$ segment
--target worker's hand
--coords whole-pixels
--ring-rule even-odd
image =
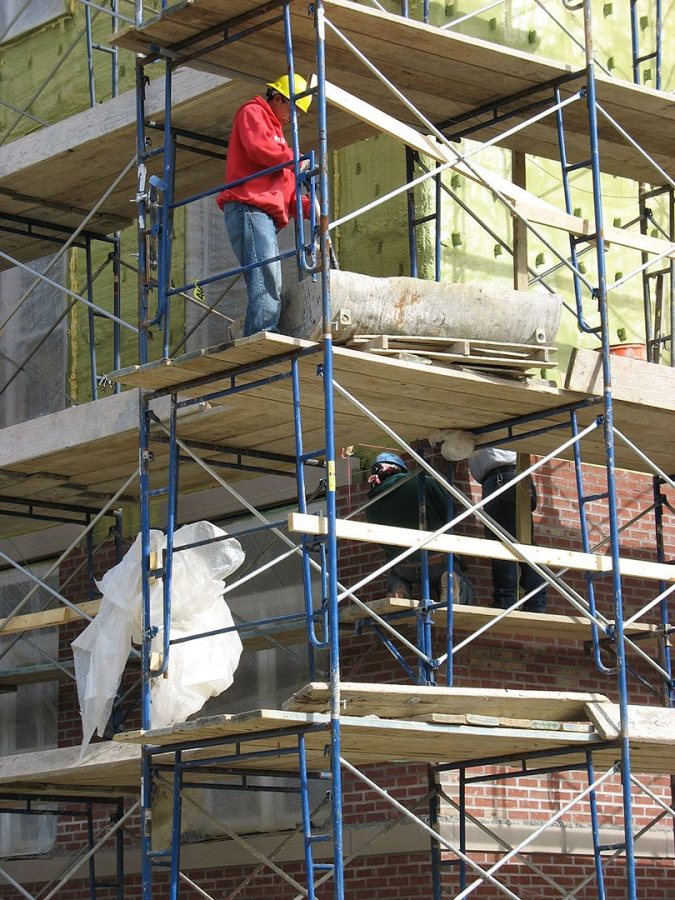
[[[310,164],[310,160],[308,159],[304,159],[300,161],[299,169],[300,173],[305,173],[309,168]]]

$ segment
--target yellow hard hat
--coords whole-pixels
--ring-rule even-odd
[[[267,84],[267,86],[273,89],[290,101],[289,79],[288,75],[282,75],[275,81]],[[305,78],[298,74],[294,74],[294,94],[301,94],[307,90],[307,82]],[[312,96],[306,96],[297,100],[296,104],[303,112],[307,113],[311,103]]]

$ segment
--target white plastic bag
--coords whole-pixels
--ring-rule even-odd
[[[459,461],[469,457],[475,450],[476,439],[475,435],[465,431],[448,429],[434,432],[429,436],[428,440],[432,446],[441,445],[440,453],[447,461]]]
[[[97,585],[103,596],[98,615],[72,644],[83,729],[83,752],[95,730],[102,736],[107,723],[133,641],[140,644],[142,633],[141,559],[141,539],[140,534],[121,562],[106,573]],[[236,630],[171,646],[167,674],[152,681],[152,726],[158,727],[182,721],[202,707],[207,698],[223,693],[232,683],[242,650],[241,640]],[[171,639],[230,627],[235,623],[223,598],[223,580],[241,567],[245,554],[237,540],[227,539],[174,553],[171,600]],[[210,523],[203,521],[179,528],[174,534],[174,548],[226,536],[226,532]],[[161,654],[163,644],[163,585],[161,579],[154,579],[150,586],[151,622],[159,628],[151,649]],[[150,533],[150,549],[160,561],[167,542],[162,532],[153,529]]]

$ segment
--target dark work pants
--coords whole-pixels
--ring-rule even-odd
[[[541,590],[535,594],[520,608],[532,612],[545,612],[546,598],[545,582],[533,569],[526,565],[500,560],[492,560],[493,603],[495,607],[506,609],[513,605],[517,598],[518,578],[520,583],[520,593],[521,597],[541,586]],[[515,539],[516,529],[516,488],[513,487],[485,505],[484,510]],[[502,467],[489,473],[482,484],[482,494],[484,499],[515,476],[515,467]],[[485,536],[489,539],[497,539],[493,532],[485,527]],[[536,509],[536,496],[533,489],[532,509]]]
[[[415,597],[414,586],[421,583],[420,565],[416,555],[412,560],[406,559],[390,569],[388,573],[387,589],[391,595],[401,594],[411,598]],[[428,553],[428,562],[429,584],[432,599],[442,601],[442,580],[447,570],[447,559],[445,554],[435,553]],[[453,587],[453,593],[455,600],[462,604],[470,604],[473,599],[473,587],[464,573],[460,562],[455,556],[453,570],[455,583]],[[382,548],[386,551],[392,548]]]

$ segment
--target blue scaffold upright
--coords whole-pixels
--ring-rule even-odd
[[[325,9],[321,0],[311,6],[316,46],[316,84],[306,90],[316,98],[319,149],[301,168],[296,101],[304,96],[291,93],[291,128],[299,214],[303,184],[318,201],[319,215],[312,214],[308,241],[297,216],[295,248],[275,258],[295,257],[300,273],[320,280],[323,330],[320,343],[273,356],[274,374],[266,374],[271,359],[261,359],[216,373],[147,392],[143,395],[140,423],[142,563],[143,568],[142,729],[152,731],[151,684],[168,670],[174,641],[170,637],[173,533],[176,527],[181,463],[190,453],[178,434],[179,412],[276,382],[289,381],[292,389],[295,442],[294,458],[266,451],[238,452],[230,468],[267,474],[279,463],[294,463],[300,513],[308,512],[305,467],[325,465],[325,533],[318,565],[313,558],[307,535],[302,540],[305,599],[303,612],[283,619],[304,622],[310,673],[316,651],[328,650],[330,674],[329,718],[299,727],[171,742],[171,764],[156,758],[170,749],[158,742],[142,746],[142,871],[144,900],[153,897],[153,873],[157,866],[170,870],[170,898],[179,897],[182,789],[210,768],[233,775],[261,774],[261,760],[270,759],[265,785],[241,785],[251,790],[286,790],[300,794],[307,897],[314,900],[318,883],[331,877],[335,900],[345,898],[342,795],[343,768],[377,789],[342,756],[339,601],[344,595],[338,577],[335,399],[338,395],[355,405],[445,488],[450,498],[447,529],[475,512],[487,524],[480,504],[470,504],[452,484],[452,470],[442,479],[425,458],[339,385],[335,376],[330,288],[329,208]],[[569,174],[583,167],[592,173],[595,231],[582,240],[596,249],[597,284],[586,278],[579,263],[578,238],[571,237],[570,258],[562,261],[572,274],[578,329],[596,335],[601,343],[603,397],[579,400],[554,410],[572,436],[521,477],[564,450],[574,454],[583,551],[592,553],[586,507],[600,499],[606,503],[612,571],[613,621],[609,624],[596,614],[593,574],[587,576],[588,604],[541,565],[534,568],[588,620],[597,671],[615,680],[621,716],[616,763],[604,775],[596,776],[592,749],[584,753],[584,761],[559,762],[561,756],[579,754],[578,748],[533,751],[526,756],[538,764],[527,770],[524,753],[429,766],[430,808],[426,829],[431,841],[434,900],[443,898],[443,871],[450,863],[459,867],[459,898],[472,893],[465,799],[470,784],[582,769],[588,784],[574,800],[587,800],[590,809],[597,896],[605,900],[603,853],[609,849],[601,840],[596,792],[613,774],[620,773],[623,811],[623,840],[611,847],[624,855],[628,899],[637,900],[629,729],[629,701],[616,470],[609,317],[595,68],[590,0],[578,6],[583,9],[586,65],[582,71],[562,75],[555,84],[547,84],[557,124],[566,213],[573,214]],[[176,209],[218,192],[222,187],[175,200],[176,130],[172,123],[172,77],[176,67],[206,57],[213,46],[220,48],[282,21],[289,85],[295,84],[291,4],[280,0],[255,9],[194,33],[168,49],[150,44],[150,52],[137,62],[140,361],[148,364],[151,330],[161,333],[163,359],[171,360],[171,302],[193,286],[171,284],[173,219]],[[404,644],[417,655],[417,672],[406,661],[386,631],[373,629],[413,681],[424,687],[436,686],[442,666],[448,688],[454,685],[453,659],[463,645],[454,643],[452,602],[431,603],[428,569],[422,552],[422,590],[415,644]],[[434,278],[441,279],[441,200],[444,193],[461,202],[413,150],[408,149],[407,178],[412,183],[416,166],[436,179],[433,216],[417,216],[413,185],[408,189],[408,220],[411,275],[417,276],[417,227],[433,221],[436,233]],[[307,452],[303,442],[300,360],[315,354],[323,393],[323,444]],[[475,436],[492,445],[524,440],[550,430],[550,409],[475,428]],[[152,846],[152,810],[155,775],[168,767],[173,777],[173,814],[170,846],[164,850]],[[163,65],[165,104],[161,146],[150,149],[144,105],[148,66]],[[598,427],[603,430],[607,489],[600,495],[586,492],[579,442]],[[159,426],[149,401],[168,396],[171,408],[167,433],[169,464],[166,485],[152,481],[153,437]],[[440,778],[450,769],[458,773],[459,844],[452,845],[440,835]],[[574,102],[587,104],[588,157],[569,163],[565,135],[565,110]],[[309,785],[314,778],[330,784],[331,827],[316,832],[311,816]],[[166,552],[161,560],[152,558],[150,536],[153,504],[159,498],[166,503]],[[503,123],[528,109],[528,91],[479,109]],[[323,772],[307,764],[307,735],[325,730],[328,765]],[[442,655],[435,657],[431,626],[435,611],[446,612],[447,637]],[[670,653],[664,640],[660,667],[666,705],[673,705]],[[248,749],[249,742],[273,735],[295,738],[294,745],[275,750]],[[659,560],[663,560],[661,475],[653,481]],[[152,620],[149,584],[158,577],[163,581],[163,610],[159,623]],[[452,118],[453,138],[479,134],[479,127]],[[506,773],[470,773],[472,768],[502,763],[523,765]],[[580,427],[578,412],[597,405],[602,409],[592,424]],[[202,279],[204,285],[245,272],[240,266]],[[321,573],[321,597],[318,608],[313,601],[312,568]],[[318,860],[317,844],[332,846],[332,861]],[[662,635],[669,629],[666,598],[660,604]],[[602,645],[611,642],[616,664],[603,662]],[[439,141],[447,141],[446,127],[427,124]],[[271,617],[243,626],[261,628],[280,621]],[[291,775],[295,784],[273,787],[274,779]],[[161,158],[161,174],[148,174],[154,158]],[[161,654],[152,653],[154,641],[162,633]],[[271,759],[290,758],[286,767],[271,764]],[[501,110],[517,102],[524,104],[514,113]],[[200,139],[198,134],[181,131],[181,137]],[[481,877],[494,882],[491,868]],[[279,534],[280,523],[265,524]],[[589,314],[586,290],[594,307]],[[597,315],[598,326],[588,324]]]

